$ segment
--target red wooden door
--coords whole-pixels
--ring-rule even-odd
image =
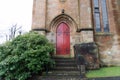
[[[70,30],[67,24],[63,23],[61,23],[57,28],[56,42],[56,53],[59,55],[65,55],[70,53]]]

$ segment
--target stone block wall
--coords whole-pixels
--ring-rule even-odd
[[[74,44],[84,43],[93,42],[95,41],[98,46],[101,63],[103,65],[120,65],[120,0],[106,0],[107,2],[108,14],[110,31],[109,33],[101,32],[100,33],[94,32],[94,26],[92,6],[92,0],[34,0],[33,7],[33,13],[32,26],[32,30],[36,30],[40,32],[40,34],[42,34],[46,35],[50,42],[54,43],[55,47],[56,45],[56,26],[54,26],[54,23],[56,23],[54,20],[59,18],[56,17],[60,16],[62,17],[59,19],[64,20],[65,23],[69,22],[70,24],[69,26],[71,31],[70,34],[70,40],[71,56],[74,57],[74,52],[73,48]],[[61,16],[64,13],[69,17],[65,18],[66,16]],[[52,27],[51,24],[51,23],[53,23]],[[65,19],[63,19],[64,17]],[[74,26],[73,24],[74,22]],[[55,29],[52,29],[53,28]],[[50,32],[47,32],[48,31]]]
[[[97,44],[99,48],[99,51],[101,63],[103,65],[107,65],[109,66],[116,65],[120,66],[120,0],[108,0],[109,3],[108,14],[109,23],[110,31],[109,33],[102,32],[100,33],[96,33],[95,36],[95,41]]]
[[[49,28],[52,21],[52,20],[62,13],[62,12],[64,8],[64,13],[70,16],[76,23],[78,28],[91,28],[93,27],[91,17],[92,17],[91,14],[92,16],[91,9],[91,1],[89,0],[64,0],[65,1],[59,0],[34,0],[33,3],[34,1],[33,8],[33,14],[32,25],[32,29],[39,29],[37,28],[42,29],[40,28],[51,29]]]
[[[46,18],[46,0],[34,0],[33,3],[33,8],[32,21],[32,29],[44,29],[45,28]]]
[[[80,28],[92,28],[93,27],[92,22],[92,15],[91,8],[92,10],[91,5],[91,0],[80,0]]]

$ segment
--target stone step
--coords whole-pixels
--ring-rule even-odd
[[[53,59],[62,59],[60,60],[65,59],[70,59],[71,60],[76,58],[70,58],[58,57],[53,57]]]
[[[54,59],[56,63],[55,65],[57,65],[55,67],[48,72],[44,72],[43,71],[42,76],[38,76],[37,78],[34,78],[34,80],[88,80],[85,78],[85,74],[84,76],[83,74],[81,78],[80,73],[75,62],[74,58],[54,58]]]
[[[63,66],[70,67],[68,66],[76,67],[76,64],[74,59],[72,58],[57,58],[55,59],[56,65],[57,66]]]
[[[63,60],[55,59],[54,58],[55,62],[75,62],[75,60],[69,60],[71,59],[66,60],[62,59]]]
[[[80,74],[80,72],[78,71],[49,71],[48,73],[44,72],[41,74],[44,76],[69,76],[67,75],[71,76],[76,75],[74,76],[79,76]]]
[[[74,63],[68,63],[58,62],[60,63],[56,63],[56,67],[59,66],[63,66],[70,67],[68,66],[76,67],[76,64]]]
[[[49,76],[51,77],[46,76],[42,76],[40,80],[88,80],[86,78],[82,78],[79,76]]]
[[[62,63],[67,64],[76,64],[76,62],[74,61],[55,61],[56,64]]]
[[[51,70],[62,71],[78,71],[78,68],[76,67],[61,67],[59,66],[54,68]]]
[[[63,59],[54,59],[56,63],[57,62],[71,62],[75,63],[75,61],[72,57],[72,59],[61,58]]]
[[[87,80],[85,76],[84,74],[84,76],[76,75],[46,75],[45,72],[42,76],[38,75],[33,76],[26,80]],[[78,73],[74,72],[72,73],[76,74]],[[91,78],[90,80],[92,80]]]
[[[86,80],[86,79],[82,77],[81,79],[80,73],[75,62],[75,59],[73,58],[54,58],[54,59],[56,63],[55,65],[56,65],[52,70],[48,72],[49,73],[43,72],[43,73],[40,80]]]

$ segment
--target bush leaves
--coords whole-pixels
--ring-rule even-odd
[[[50,57],[49,53],[53,52],[54,50],[53,45],[50,43],[49,42],[46,38],[46,37],[35,32],[31,32],[27,33],[23,35],[21,35],[17,37],[10,42],[8,42],[5,44],[0,46],[0,76],[4,78],[6,80],[25,80],[29,77],[34,73],[38,73],[38,72],[43,70],[45,65],[49,65],[49,67],[52,67],[54,63],[54,62]]]

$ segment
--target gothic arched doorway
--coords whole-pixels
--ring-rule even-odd
[[[56,31],[56,54],[59,55],[65,55],[70,54],[70,29],[68,25],[65,23],[63,22],[59,24]]]

